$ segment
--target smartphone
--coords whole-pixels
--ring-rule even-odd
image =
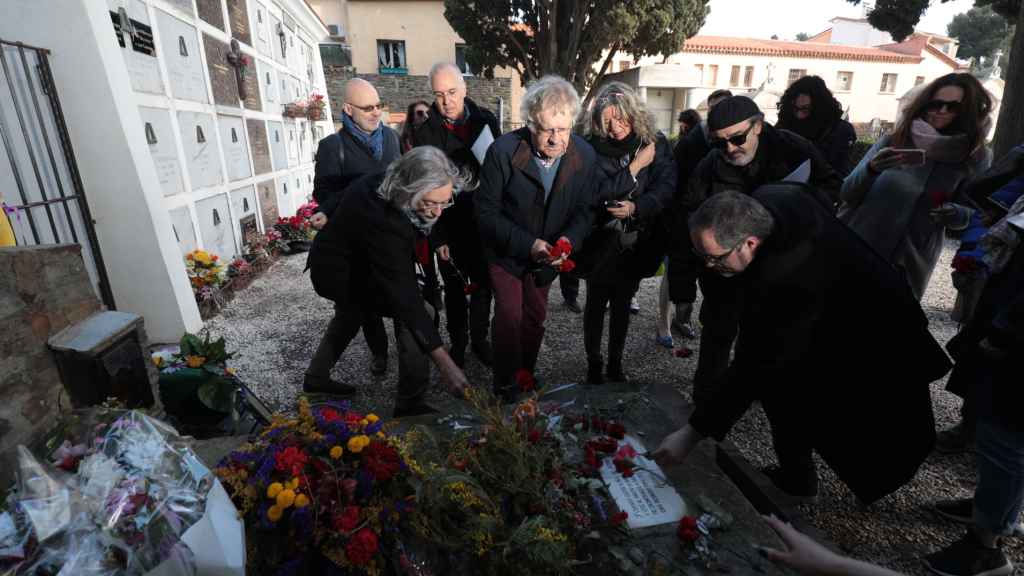
[[[603,203],[605,207],[619,207],[624,206],[622,202],[618,200],[607,200]]]
[[[922,165],[926,162],[925,150],[921,149],[908,149],[894,148],[893,152],[901,154],[905,160],[905,165],[914,166]]]

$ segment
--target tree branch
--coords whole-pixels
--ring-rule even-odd
[[[591,86],[588,90],[585,98],[583,102],[583,108],[586,109],[593,97],[594,93],[594,89],[592,88],[599,86],[614,57],[620,49],[620,43],[616,42],[609,51],[603,62],[601,67],[594,80]]]

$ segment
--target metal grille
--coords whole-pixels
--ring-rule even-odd
[[[109,309],[115,309],[114,301],[58,97],[54,85],[48,61],[49,50],[0,39],[0,194],[19,245],[79,244],[91,279],[101,299]]]

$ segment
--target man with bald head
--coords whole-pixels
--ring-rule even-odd
[[[492,353],[488,338],[492,292],[488,272],[480,247],[480,238],[475,220],[472,190],[464,190],[457,197],[455,206],[444,213],[431,235],[431,242],[439,256],[441,274],[445,284],[445,306],[452,357],[460,366],[464,365],[466,347],[471,338],[473,352],[484,365],[491,365]],[[435,100],[428,120],[416,128],[412,138],[413,146],[431,145],[440,149],[462,170],[475,180],[481,163],[472,150],[476,141],[488,142],[499,137],[501,132],[497,117],[467,97],[467,87],[461,72],[453,63],[437,63],[432,68],[429,76],[430,88]]]
[[[345,86],[341,117],[342,128],[337,132],[321,140],[317,148],[313,196],[319,205],[319,210],[312,218],[313,226],[320,230],[334,217],[345,190],[351,182],[367,174],[382,172],[401,154],[397,132],[381,123],[382,111],[379,95],[372,84],[360,78],[352,78]],[[332,320],[306,372],[304,388],[307,392],[320,392],[344,395],[354,393],[355,388],[331,380],[329,374],[344,350],[338,330],[331,328],[339,324]],[[373,357],[371,371],[374,376],[382,375],[387,372],[388,342],[382,318],[368,309],[362,323],[363,333]]]

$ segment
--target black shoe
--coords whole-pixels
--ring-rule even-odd
[[[817,473],[812,469],[807,472],[806,476],[802,481],[793,479],[788,475],[784,474],[782,468],[773,466],[761,470],[762,472],[772,483],[777,488],[782,492],[793,499],[803,503],[812,503],[816,502],[818,494],[818,484]]]
[[[963,499],[946,500],[938,502],[932,507],[935,513],[944,518],[960,524],[973,524],[973,498],[961,498]]]
[[[581,314],[583,311],[576,300],[566,300],[563,304],[564,307],[570,311],[576,314]]]
[[[375,376],[381,376],[387,373],[388,365],[388,359],[386,355],[375,355],[371,362],[371,374]]]
[[[351,385],[345,384],[332,379],[324,381],[306,379],[303,384],[303,391],[310,394],[323,394],[347,397],[353,396],[357,392],[357,388]]]
[[[604,384],[604,377],[602,373],[602,366],[603,362],[599,361],[588,362],[588,368],[586,382],[587,384],[596,385]]]
[[[608,381],[617,383],[626,382],[627,378],[623,370],[620,362],[609,362],[606,373]]]
[[[1013,572],[1013,565],[1005,555],[1000,548],[987,548],[981,543],[970,529],[964,537],[943,549],[928,555],[922,559],[926,567],[934,573],[943,576],[995,576],[1008,575]]]
[[[939,432],[936,437],[935,450],[941,454],[948,455],[964,453],[973,450],[973,446],[974,442],[973,435],[966,432],[962,421],[948,429]]]
[[[493,362],[493,353],[491,345],[485,340],[479,342],[475,341],[472,345],[472,351],[479,361],[486,366],[490,367]]]
[[[401,403],[397,403],[393,412],[393,418],[411,417],[439,413],[439,410],[428,404],[421,399],[418,399]]]

